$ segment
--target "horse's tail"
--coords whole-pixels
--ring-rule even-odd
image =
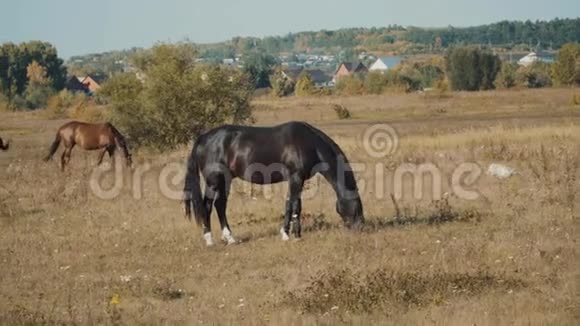
[[[185,179],[184,196],[185,214],[187,219],[191,220],[191,205],[194,209],[195,219],[197,224],[200,225],[205,218],[207,214],[206,208],[203,204],[202,194],[200,184],[200,175],[199,166],[196,155],[198,149],[199,139],[197,139],[193,147],[187,163],[187,171]]]
[[[60,130],[59,130],[56,135],[55,139],[51,145],[48,154],[44,159],[45,162],[50,160],[57,150],[60,144],[61,140]]]
[[[116,146],[120,148],[121,149],[126,160],[128,165],[132,165],[132,160],[131,155],[126,144],[126,141],[123,135],[110,123],[106,123],[106,124],[110,129],[113,135]]]

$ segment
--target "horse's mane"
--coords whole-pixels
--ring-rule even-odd
[[[327,143],[337,157],[342,156],[343,158],[345,163],[348,163],[346,156],[342,150],[334,140],[324,133],[318,129],[307,123],[303,122],[304,125],[306,126],[320,138],[326,143]]]
[[[342,185],[353,189],[348,189],[351,190],[358,191],[358,187],[348,160],[346,156],[342,150],[334,140],[324,133],[318,129],[307,123],[302,123],[306,126],[325,143],[326,143],[333,152],[335,157],[331,159],[338,160],[340,156],[343,162],[349,168],[345,170],[347,178],[345,180],[348,185]],[[326,158],[327,160],[330,158]]]

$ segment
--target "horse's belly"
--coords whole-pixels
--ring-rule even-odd
[[[282,182],[288,180],[283,172],[279,172],[252,171],[254,172],[247,172],[239,177],[246,181],[256,184],[272,184]]]

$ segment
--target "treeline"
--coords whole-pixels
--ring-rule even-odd
[[[409,28],[404,35],[404,39],[412,43],[429,44],[439,43],[442,47],[446,47],[456,44],[487,44],[504,47],[508,48],[519,44],[523,44],[542,49],[546,49],[551,47],[558,48],[564,44],[570,42],[575,42],[580,40],[580,18],[574,19],[556,19],[549,21],[539,21],[533,22],[529,20],[524,22],[518,21],[502,21],[497,23],[475,27],[459,28],[450,27],[442,29]]]
[[[566,43],[580,40],[580,18],[573,19],[556,19],[549,21],[504,21],[487,25],[462,28],[451,27],[437,29],[413,27],[407,28],[396,25],[380,28],[347,28],[334,31],[326,31],[293,33],[282,36],[277,36],[261,38],[249,37],[237,37],[227,42],[205,45],[200,45],[200,53],[202,57],[213,58],[228,58],[259,49],[270,53],[291,52],[300,52],[310,49],[317,49],[328,50],[333,49],[356,48],[363,49],[368,51],[381,50],[387,45],[400,41],[420,45],[419,49],[425,50],[439,50],[454,45],[490,45],[498,47],[511,48],[515,47],[540,49],[557,48]],[[398,51],[404,52],[418,48],[401,46]]]
[[[129,58],[143,49],[140,48],[133,48],[125,50],[113,51],[75,56],[71,57],[66,63],[69,73],[74,75],[81,76],[90,74],[103,75],[109,76],[117,73],[121,73],[125,71],[128,65]]]
[[[67,71],[62,59],[58,57],[57,49],[48,42],[33,41],[20,44],[8,43],[0,44],[0,102],[6,103],[9,108],[21,107],[36,108],[42,106],[53,93],[64,88],[67,76]]]

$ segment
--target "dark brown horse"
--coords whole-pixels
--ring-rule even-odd
[[[1,137],[0,140],[0,150],[5,151],[9,149],[9,144],[8,140],[5,144],[3,141]]]
[[[100,154],[98,160],[98,166],[102,163],[105,153],[109,154],[110,158],[114,161],[114,154],[116,149],[120,148],[124,155],[127,166],[131,167],[132,163],[131,155],[129,152],[124,138],[118,130],[110,123],[101,123],[95,124],[76,121],[72,121],[65,124],[58,129],[55,139],[50,148],[49,153],[44,159],[44,161],[49,161],[57,150],[62,141],[65,149],[61,157],[61,170],[64,170],[65,166],[70,160],[72,150],[76,144],[86,150],[97,150],[104,149]]]

